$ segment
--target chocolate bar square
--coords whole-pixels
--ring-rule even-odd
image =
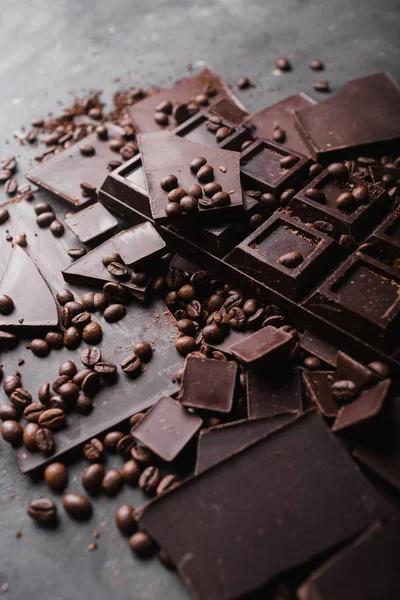
[[[101,203],[97,202],[72,215],[65,217],[65,225],[74,233],[81,243],[92,245],[97,245],[112,235],[116,230],[118,226],[118,222]]]

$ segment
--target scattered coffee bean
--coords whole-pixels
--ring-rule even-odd
[[[44,472],[44,478],[47,485],[52,489],[56,491],[62,491],[66,487],[68,479],[68,474],[65,465],[59,462],[51,464],[47,466]]]
[[[23,412],[27,406],[31,404],[32,400],[32,397],[28,390],[21,388],[17,388],[10,394],[10,400],[17,410]]]
[[[354,196],[349,192],[344,192],[340,194],[339,194],[335,201],[336,207],[340,210],[347,212],[351,212],[356,208],[356,204]]]
[[[43,383],[39,389],[38,396],[39,401],[45,406],[49,403],[51,394],[50,393],[50,384],[48,383]]]
[[[136,445],[136,443],[132,436],[133,435],[128,434],[124,436],[118,441],[116,448],[117,453],[121,455],[126,458],[130,457],[131,453],[131,449]]]
[[[52,234],[56,237],[61,237],[64,233],[64,226],[62,222],[56,219],[50,225],[50,230]]]
[[[323,92],[329,92],[330,90],[329,82],[326,80],[317,80],[312,83],[313,87],[316,91]]]
[[[133,428],[136,425],[140,422],[143,417],[144,417],[145,413],[141,412],[142,413],[137,413],[132,416],[129,421],[129,424],[130,428]],[[132,429],[131,429],[131,433],[132,431]]]
[[[164,126],[168,126],[169,122],[169,119],[167,114],[163,112],[157,111],[154,114],[154,119],[157,124],[163,127]]]
[[[182,199],[187,195],[187,191],[184,189],[179,187],[174,189],[169,192],[167,197],[169,202],[177,202],[179,203],[181,199]]]
[[[305,358],[303,362],[304,367],[309,370],[314,371],[322,370],[322,362],[317,357],[313,356],[308,356],[310,357]]]
[[[315,59],[310,62],[309,66],[311,70],[320,71],[324,70],[325,66],[323,62],[321,60]]]
[[[172,218],[177,216],[181,214],[182,210],[180,204],[179,204],[175,202],[170,202],[166,205],[165,209],[165,213],[167,216]]]
[[[24,409],[23,414],[24,418],[29,422],[36,423],[38,423],[39,416],[46,410],[45,406],[41,403],[39,402],[30,404]]]
[[[46,228],[50,227],[51,223],[57,218],[53,212],[45,212],[47,213],[42,213],[36,218],[36,222],[39,227],[42,228]]]
[[[362,185],[357,185],[352,191],[352,195],[354,198],[357,205],[358,206],[366,204],[368,204],[370,198],[368,189],[367,187]]]
[[[92,146],[87,144],[83,144],[79,149],[82,156],[89,157],[94,155],[95,153],[95,148]]]
[[[65,383],[58,388],[58,393],[66,403],[71,404],[75,402],[78,396],[79,392],[79,388],[76,384],[71,381]]]
[[[124,436],[123,432],[117,431],[112,431],[108,433],[107,433],[104,438],[103,440],[103,444],[106,450],[110,453],[116,453],[117,451],[117,447],[118,443]]]
[[[312,165],[311,165],[309,169],[309,173],[310,177],[315,177],[322,173],[323,169],[322,165],[321,165],[317,163]]]
[[[82,485],[85,490],[91,495],[95,495],[99,494],[101,490],[101,486],[104,476],[105,471],[103,465],[99,463],[94,463],[96,464],[92,464],[84,470],[82,477]]]
[[[23,434],[23,444],[28,450],[32,452],[37,450],[36,438],[36,434],[39,428],[37,423],[30,422],[24,427]]]
[[[326,204],[326,197],[325,193],[321,190],[316,188],[308,188],[304,194],[306,197],[320,204]]]
[[[83,451],[84,455],[89,461],[94,462],[102,462],[104,458],[104,449],[103,445],[100,440],[96,438],[92,438],[91,440],[84,445]]]
[[[81,190],[82,188],[83,195],[88,196],[86,197],[96,196],[97,192],[97,190],[95,186],[87,182],[81,182],[80,184]]]
[[[66,375],[60,375],[60,376],[56,378],[52,384],[52,389],[54,390],[57,394],[61,386],[69,382],[70,380],[70,378]]]
[[[0,210],[0,225],[1,225],[7,222],[9,218],[9,211],[5,208],[1,209]]]
[[[179,205],[184,212],[189,213],[197,212],[198,208],[198,200],[192,196],[184,196],[180,201]]]
[[[3,383],[3,388],[6,395],[10,396],[14,390],[20,387],[21,387],[21,378],[19,374],[15,373],[16,374],[12,374],[5,377]]]
[[[113,379],[117,373],[117,367],[114,363],[102,361],[100,361],[94,365],[94,371],[105,379]]]
[[[274,128],[274,130],[272,136],[273,141],[283,144],[286,140],[286,131],[282,128],[278,126],[279,127]]]
[[[107,307],[104,311],[103,315],[106,321],[110,323],[115,323],[122,319],[126,314],[126,307],[122,304],[112,304]]]
[[[129,299],[128,294],[126,290],[123,286],[116,282],[108,282],[103,286],[103,291],[108,301],[110,301],[113,303],[120,303],[127,304]]]
[[[14,195],[17,191],[18,187],[17,181],[14,179],[9,178],[5,183],[4,186],[4,191],[10,196]]]
[[[167,192],[169,192],[174,189],[178,187],[178,180],[176,176],[172,174],[165,177],[165,178],[160,181],[160,185],[163,190]]]
[[[253,86],[253,85],[250,80],[247,76],[243,76],[239,78],[236,83],[237,87],[242,90],[247,89]]]
[[[104,293],[99,292],[94,294],[93,302],[94,304],[94,309],[98,311],[103,311],[107,307],[108,303],[106,296]],[[124,288],[122,288],[124,291],[125,292]]]
[[[331,387],[331,392],[332,396],[338,403],[342,404],[346,404],[352,402],[356,398],[358,394],[358,390],[356,385],[353,381],[349,380],[338,380],[333,383]]]
[[[96,345],[101,341],[103,334],[102,328],[99,323],[95,322],[90,322],[84,327],[82,332],[82,336],[85,342],[89,344]]]
[[[11,297],[5,294],[0,294],[0,314],[3,315],[9,315],[14,309],[14,303]]]
[[[146,558],[151,556],[156,550],[156,546],[150,535],[143,531],[138,531],[131,536],[128,543],[131,550],[141,558]]]
[[[155,112],[162,112],[166,114],[171,114],[173,109],[173,106],[171,101],[165,100],[160,103],[157,106],[155,110],[157,111]]]
[[[179,338],[175,341],[175,346],[178,352],[183,356],[185,356],[196,349],[196,342],[194,338],[186,335]]]
[[[137,529],[137,522],[134,515],[134,511],[133,507],[127,504],[122,504],[124,505],[120,506],[116,513],[116,523],[120,531],[125,535],[132,535]]]
[[[8,404],[4,403],[0,405],[0,420],[4,421],[11,420],[16,421],[19,419],[20,413],[12,404]]]
[[[52,349],[61,349],[63,346],[63,334],[60,332],[58,332],[51,331],[46,333],[45,338],[46,343],[47,343],[51,350]]]
[[[83,350],[80,355],[82,363],[87,367],[94,367],[101,359],[101,350],[97,347],[88,347]]]
[[[6,350],[14,348],[18,343],[18,339],[16,335],[9,332],[4,331],[0,330],[0,350]]]
[[[131,376],[136,376],[140,374],[142,370],[142,367],[140,358],[133,354],[126,357],[121,361],[120,365],[123,372]]]
[[[157,495],[164,493],[171,490],[172,489],[178,485],[179,481],[178,477],[177,476],[173,474],[169,474],[162,478],[157,487],[156,491]]]
[[[121,473],[123,478],[126,483],[132,486],[137,486],[141,472],[141,469],[138,463],[133,459],[126,461],[123,467]]]
[[[46,455],[52,454],[54,450],[55,444],[53,433],[48,429],[43,427],[39,427],[36,434],[36,443],[38,450],[39,450]]]
[[[288,155],[280,159],[280,167],[284,169],[289,169],[293,167],[299,161],[299,157],[298,157],[294,155]]]
[[[43,339],[41,339],[37,338],[37,339],[32,340],[29,345],[29,349],[32,351],[35,356],[43,358],[44,357],[48,356],[50,352],[50,348],[47,342]]]
[[[161,474],[159,468],[155,466],[149,466],[144,470],[140,476],[138,484],[143,491],[148,494],[155,494],[156,490],[161,480]]]
[[[124,264],[117,262],[111,262],[107,267],[107,271],[115,278],[120,280],[124,280],[128,278],[129,274],[129,272],[127,268]]]
[[[39,426],[53,431],[57,430],[61,428],[65,425],[65,414],[62,410],[55,408],[47,409],[40,414],[38,421]]]
[[[38,523],[42,525],[52,525],[56,523],[57,519],[57,507],[51,499],[47,498],[41,498],[31,502],[28,508],[27,512],[30,517]]]
[[[92,513],[92,504],[89,498],[85,496],[78,494],[73,493],[69,493],[64,495],[63,500],[63,505],[66,512],[74,519],[81,521],[86,521],[91,517]]]
[[[328,173],[333,177],[337,179],[342,180],[344,181],[348,179],[349,175],[349,171],[346,165],[342,163],[331,163],[327,168]]]
[[[21,426],[17,421],[11,420],[7,420],[2,423],[0,430],[2,436],[5,441],[16,447],[20,445],[22,441],[23,435],[23,430]]]
[[[72,292],[68,289],[63,289],[56,293],[56,298],[59,304],[62,306],[66,305],[66,304],[74,301],[74,296]]]
[[[66,328],[70,327],[72,324],[72,319],[77,315],[85,311],[81,303],[74,301],[69,301],[64,304],[62,311],[62,319],[63,323]]]
[[[74,406],[74,409],[78,414],[87,415],[91,413],[93,409],[93,402],[91,398],[85,393],[84,392],[80,392]]]
[[[275,67],[281,71],[289,71],[293,68],[288,58],[282,57],[280,57],[275,60]]]
[[[87,254],[87,252],[86,248],[82,247],[73,247],[75,248],[70,248],[67,253],[73,260],[77,260],[77,259],[81,258]]]
[[[101,386],[101,381],[100,377],[98,373],[91,371],[93,372],[88,373],[84,379],[81,384],[81,389],[84,394],[92,398],[96,395],[99,390]]]
[[[215,323],[204,326],[202,330],[202,335],[205,342],[211,344],[218,344],[222,342],[225,338],[225,334],[223,330],[220,326]]]
[[[282,206],[286,206],[294,196],[296,192],[295,191],[294,189],[290,188],[285,190],[281,193],[281,194],[279,198],[279,204]]]
[[[194,183],[189,186],[188,185],[186,192],[188,193],[185,195],[191,196],[198,200],[202,198],[203,192],[201,186],[195,183]]]
[[[74,384],[76,384],[79,388],[82,384],[82,383],[86,377],[86,376],[92,372],[92,369],[86,368],[76,372],[78,373],[74,376],[72,380]]]
[[[4,184],[11,178],[12,174],[10,170],[1,168],[0,171],[0,184],[2,183]]]
[[[102,490],[106,495],[110,496],[114,496],[118,494],[122,487],[124,482],[121,472],[116,469],[112,469],[105,473],[102,483]]]
[[[212,166],[208,164],[206,164],[200,168],[197,172],[197,178],[200,183],[207,183],[211,182],[214,178],[214,170]]]
[[[105,267],[107,267],[113,263],[123,264],[123,262],[121,257],[119,253],[115,252],[113,253],[109,253],[104,256],[103,255],[102,262]]]
[[[131,458],[137,462],[141,467],[147,466],[153,458],[153,454],[148,448],[138,445],[134,445],[131,450]]]
[[[298,252],[289,252],[281,256],[276,260],[285,267],[290,268],[294,268],[296,267],[303,262],[304,258],[302,254]]]
[[[66,376],[71,379],[77,372],[77,368],[75,363],[71,360],[68,360],[63,362],[59,369],[59,375],[62,376]],[[54,385],[53,388],[54,390]]]

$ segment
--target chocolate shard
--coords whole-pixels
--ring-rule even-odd
[[[307,330],[301,335],[298,343],[299,347],[320,359],[322,361],[333,367],[336,366],[338,352],[337,347],[318,337],[312,332]]]
[[[391,379],[386,379],[368,389],[363,391],[354,401],[349,404],[342,407],[339,412],[332,427],[332,431],[337,432],[358,425],[375,417],[382,411],[391,383]]]
[[[393,517],[396,511],[383,500],[357,467],[317,414],[309,412],[238,451],[223,461],[189,479],[168,493],[146,505],[139,519],[140,526],[147,530],[173,561],[187,586],[196,598],[209,600],[232,599],[247,596],[252,592],[264,586],[274,577],[304,563],[354,536],[376,521]]]
[[[205,359],[197,357],[189,356],[186,359],[179,397],[181,404],[188,407],[224,413],[229,413],[232,408],[238,367],[234,362],[223,362],[211,359]]]
[[[380,598],[400,598],[400,580],[398,575],[400,566],[400,519],[383,527],[380,523],[376,523],[352,543],[323,563],[302,585],[297,592],[299,600],[372,600]]]
[[[231,346],[230,350],[234,357],[241,363],[250,368],[256,368],[263,367],[267,365],[276,364],[277,361],[287,356],[292,345],[293,340],[292,336],[288,333],[272,326],[268,326],[248,336],[244,339]]]
[[[167,396],[163,396],[145,415],[134,428],[131,432],[134,438],[139,441],[159,457],[168,462],[173,461],[194,436],[202,425],[202,419],[198,416],[188,411],[178,402]]]
[[[339,411],[340,406],[331,395],[331,387],[337,378],[333,372],[325,371],[303,371],[302,376],[305,394],[311,404],[316,406],[323,416],[329,418],[335,418]]]
[[[246,380],[248,416],[253,419],[272,416],[279,413],[286,412],[298,413],[303,410],[300,374],[298,369],[294,368],[288,368],[272,374],[261,374],[253,370],[246,371]]]
[[[379,379],[375,373],[348,355],[341,351],[338,351],[337,360],[337,378],[340,380],[350,380],[354,382],[360,390],[370,386],[378,381]]]
[[[389,154],[398,150],[400,142],[400,117],[398,109],[400,101],[400,88],[388,73],[376,73],[348,81],[338,92],[322,102],[295,111],[296,123],[310,148],[313,157],[318,161],[329,161],[363,155],[375,154],[383,151]]]
[[[124,234],[113,238],[113,243],[116,252],[118,252],[125,264],[129,267],[137,267],[155,257],[159,256],[166,251],[166,244],[154,227],[150,222],[146,222],[136,226],[125,231]]]
[[[209,111],[230,122],[240,126],[247,117],[248,117],[249,113],[241,106],[228,97],[219,100],[213,103]]]
[[[26,252],[18,244],[12,248],[4,243],[0,250],[0,287],[1,293],[10,296],[14,303],[14,308],[9,315],[0,314],[0,327],[4,329],[45,328],[53,328],[57,326],[59,321],[56,303],[48,286],[35,264]]]
[[[118,226],[118,222],[102,204],[96,202],[90,206],[81,210],[73,215],[65,217],[65,225],[74,233],[81,243],[86,244],[90,246],[94,246],[104,241],[109,237],[114,234]]]
[[[201,430],[198,441],[197,452],[197,458],[195,472],[197,474],[202,471],[227,458],[236,451],[248,444],[273,431],[294,418],[294,414],[290,412],[281,412],[268,417],[260,418],[252,418],[215,426],[210,428]]]

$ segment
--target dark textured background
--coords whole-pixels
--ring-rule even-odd
[[[258,85],[255,89],[238,94],[251,112],[272,103],[300,89],[319,99],[310,84],[317,77],[327,78],[336,90],[348,77],[385,69],[400,80],[400,8],[398,0],[382,0],[378,3],[355,0],[205,0],[196,4],[186,0],[150,0],[146,1],[110,0],[32,0],[28,1],[1,0],[0,30],[0,154],[16,153],[19,158],[19,182],[31,152],[19,146],[12,136],[33,119],[58,109],[57,102],[73,94],[93,88],[104,90],[106,99],[117,87],[163,85],[187,74],[190,62],[197,68],[208,62],[232,85],[240,75],[248,75]],[[36,485],[18,472],[13,456],[5,444],[0,444],[0,586],[6,582],[9,587],[4,596],[12,600],[79,600],[91,596],[97,600],[127,599],[142,600],[171,600],[188,598],[188,594],[178,578],[164,569],[156,559],[146,562],[135,561],[114,525],[114,509],[125,500],[137,506],[144,502],[141,493],[125,489],[117,500],[97,500],[94,518],[87,525],[76,524],[63,515],[61,528],[54,532],[39,531],[26,516],[26,504],[33,497],[48,492],[43,484]],[[294,69],[290,74],[272,75],[274,58],[280,55],[290,56]],[[70,489],[77,490],[84,463],[80,461],[70,471]],[[324,60],[327,68],[324,74],[315,74],[307,68],[312,58]],[[98,551],[90,553],[85,549],[92,540],[92,528],[100,530]],[[23,538],[15,540],[15,531],[22,530]],[[6,199],[0,188],[0,204]]]

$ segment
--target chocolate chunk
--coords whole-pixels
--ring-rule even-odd
[[[268,326],[248,336],[242,341],[240,341],[230,347],[231,352],[238,361],[251,368],[258,368],[268,365],[275,364],[280,360],[284,360],[288,355],[293,339],[290,334],[271,326]]]
[[[337,432],[365,422],[377,416],[383,409],[386,398],[388,394],[391,382],[390,380],[384,380],[360,393],[356,400],[342,407],[339,412],[332,427],[332,431]]]
[[[317,406],[322,415],[328,418],[335,418],[340,408],[340,404],[335,399],[332,394],[332,384],[336,381],[336,377],[334,373],[327,371],[304,371],[302,374],[305,394],[311,404]]]
[[[350,380],[354,382],[359,390],[370,386],[378,381],[378,379],[375,373],[360,363],[341,351],[339,351],[337,357],[337,376],[339,380]]]
[[[237,372],[237,365],[232,362],[221,362],[216,360],[200,358],[189,356],[186,360],[179,396],[179,400],[184,406],[218,412],[226,413],[230,412],[232,408]],[[202,386],[205,379],[214,383],[209,386]]]
[[[291,369],[283,369],[279,373],[263,375],[251,370],[247,371],[246,376],[247,405],[248,417],[252,419],[257,418],[269,417],[282,412],[291,412],[296,413],[303,410],[300,373],[298,369],[293,368]]]
[[[118,221],[99,203],[97,202],[92,205],[79,211],[73,215],[65,218],[65,223],[69,229],[73,232],[81,243],[95,246],[102,242],[113,234],[116,230],[118,226]]]

